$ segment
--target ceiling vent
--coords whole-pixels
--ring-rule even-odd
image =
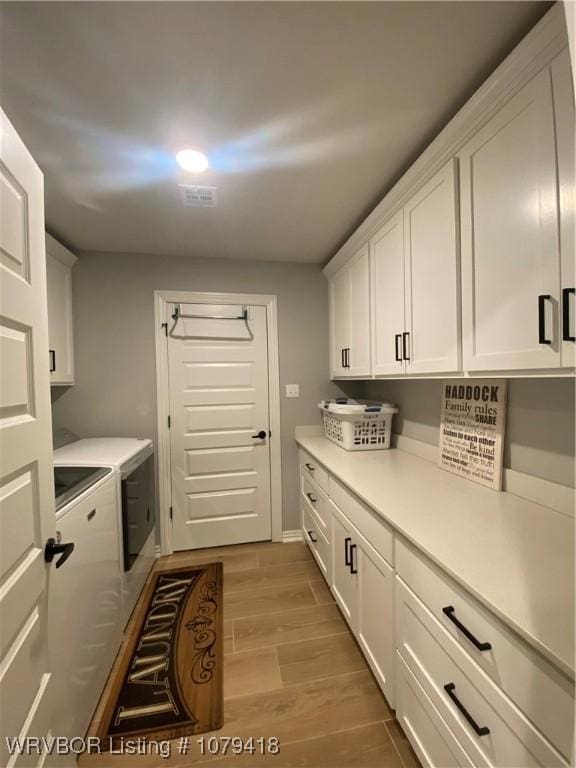
[[[217,207],[217,188],[213,187],[190,185],[179,185],[182,201],[184,207],[207,207],[212,208]]]

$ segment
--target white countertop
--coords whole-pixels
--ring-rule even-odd
[[[297,434],[297,442],[331,473],[516,631],[566,673],[574,678],[574,518],[505,492],[497,492],[443,471],[430,461],[397,449],[370,451],[348,452],[323,437]]]

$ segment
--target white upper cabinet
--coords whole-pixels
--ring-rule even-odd
[[[404,224],[402,209],[383,226],[370,242],[371,301],[372,313],[372,372],[376,375],[399,375],[405,373],[405,364],[402,352],[402,345],[405,322],[404,311]]]
[[[461,150],[462,294],[463,348],[464,369],[472,371],[558,368],[560,364],[560,330],[558,322],[558,310],[560,298],[560,271],[554,118],[550,69],[545,69],[512,98]]]
[[[453,372],[460,370],[460,331],[459,327],[460,305],[460,281],[456,181],[456,163],[452,160],[416,193],[404,208],[405,236],[405,295],[406,313],[404,355],[407,359],[407,373]]]
[[[575,185],[575,126],[574,89],[568,47],[552,63],[552,84],[554,99],[558,172],[560,226],[561,276],[561,360],[562,366],[576,366],[576,319],[575,270],[576,247],[575,234],[575,208],[576,204]]]
[[[331,373],[333,377],[349,377],[353,378],[371,375],[370,352],[370,283],[368,246],[365,246],[340,270],[333,277],[330,282],[330,324],[331,346]]]
[[[73,338],[72,295],[72,268],[77,259],[74,255],[47,233],[46,236],[46,261],[49,339],[49,360],[51,385],[74,385]]]

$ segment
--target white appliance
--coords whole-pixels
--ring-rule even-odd
[[[123,600],[122,621],[124,627],[141,592],[155,557],[155,533],[153,463],[153,447],[150,439],[130,438],[95,438],[79,439],[71,433],[60,434],[60,440],[55,439],[55,444],[67,443],[54,450],[54,466],[89,466],[110,467],[113,471],[116,484],[116,500],[118,520],[118,542],[121,570]]]
[[[54,567],[50,569],[49,610],[48,614],[51,664],[55,689],[54,701],[59,702],[59,735],[71,738],[84,735],[116,654],[122,633],[122,577],[118,546],[117,473],[111,469],[94,469],[88,479],[77,481],[82,468],[66,467],[64,473],[55,471],[55,479],[57,498],[73,497],[61,505],[56,514],[56,539],[51,539],[46,550],[46,558],[51,557]],[[70,490],[62,494],[62,475]]]

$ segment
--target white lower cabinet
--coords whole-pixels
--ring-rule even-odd
[[[567,768],[574,746],[574,682],[553,666],[441,569],[349,490],[345,484],[308,455],[301,454],[301,498],[303,534],[376,679],[422,764],[427,768],[481,768]],[[322,488],[314,481],[321,477]]]

